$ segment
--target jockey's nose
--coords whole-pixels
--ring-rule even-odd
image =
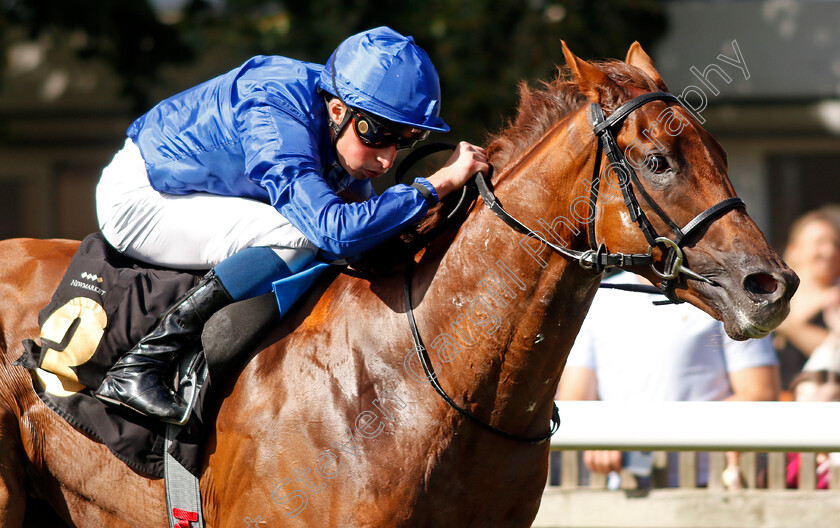
[[[397,150],[396,145],[390,145],[379,150],[377,157],[382,166],[385,170],[389,169],[393,164],[396,157]]]

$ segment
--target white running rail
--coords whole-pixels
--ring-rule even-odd
[[[561,423],[559,430],[551,439],[552,448],[569,450],[600,449],[694,451],[764,451],[823,452],[840,451],[840,402],[823,403],[801,402],[632,402],[558,401]]]

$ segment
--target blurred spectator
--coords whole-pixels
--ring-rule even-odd
[[[726,335],[722,324],[690,304],[655,306],[652,301],[665,299],[656,295],[600,289],[569,355],[557,394],[559,400],[654,401],[776,400],[779,389],[779,375],[776,356],[769,338],[736,342]],[[618,451],[586,451],[583,459],[591,472],[621,471],[623,455]],[[738,453],[727,453],[726,487],[739,487]],[[621,273],[605,281],[643,284],[644,279],[628,273]],[[698,457],[700,486],[707,484],[707,455]],[[675,485],[675,475],[670,475],[669,485]]]
[[[822,312],[828,307],[840,305],[840,288],[837,283],[840,273],[840,215],[836,206],[828,206],[806,213],[792,224],[784,259],[799,276],[801,281],[799,288],[791,303],[790,315],[776,330],[774,344],[778,353],[783,389],[788,390],[793,379],[801,370],[808,357],[829,335]]]
[[[840,401],[840,336],[832,333],[826,341],[815,349],[800,373],[796,376],[791,384],[791,388],[795,401],[822,402],[833,402]],[[817,453],[817,489],[828,489],[831,471],[832,467],[840,465],[840,453]],[[787,478],[787,488],[797,488],[801,461],[799,453],[788,453]],[[828,317],[837,317],[840,309],[833,308],[826,311]]]

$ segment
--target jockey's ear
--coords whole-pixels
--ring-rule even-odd
[[[619,100],[623,99],[626,95],[620,86],[612,80],[609,76],[596,66],[575,56],[569,49],[565,42],[561,40],[562,48],[566,61],[578,85],[579,90],[591,101],[600,103],[604,106],[611,107]]]
[[[659,73],[654,66],[650,57],[643,49],[639,42],[635,41],[629,48],[625,62],[642,70],[654,83],[660,91],[668,92],[669,91]]]
[[[339,124],[343,122],[344,115],[346,111],[346,107],[339,99],[334,97],[329,100],[327,104],[328,112],[329,117],[334,123]]]

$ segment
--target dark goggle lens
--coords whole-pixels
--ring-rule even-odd
[[[402,125],[394,124],[390,126],[386,125],[367,114],[356,109],[352,109],[354,116],[354,128],[357,135],[364,144],[373,148],[384,148],[395,144],[398,150],[413,147],[416,142],[424,140],[430,132]]]

